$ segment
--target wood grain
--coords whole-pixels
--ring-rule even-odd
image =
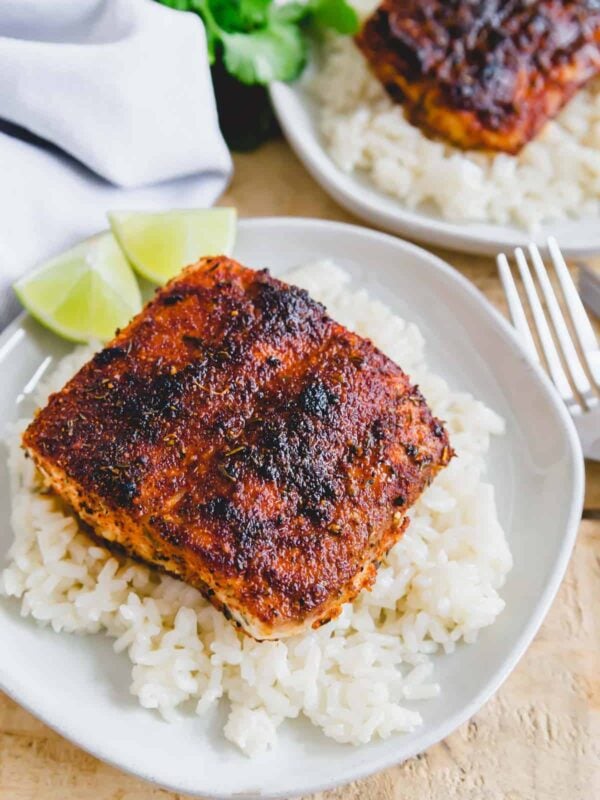
[[[549,800],[595,800],[600,794],[600,521],[583,521],[575,552],[556,601],[532,646],[497,695],[467,724],[421,756],[358,783],[314,796],[312,800]],[[148,785],[94,759],[56,734],[0,693],[0,800],[184,800],[182,796]],[[356,222],[318,188],[283,141],[275,141],[253,154],[239,155],[235,160],[235,178],[220,202],[237,206],[242,216],[288,215],[318,217]],[[500,310],[505,311],[501,290],[492,259],[458,255],[435,250],[473,282]],[[587,465],[586,508],[600,509],[600,464]]]

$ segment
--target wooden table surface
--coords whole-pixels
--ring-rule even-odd
[[[498,693],[469,723],[419,757],[360,782],[315,796],[312,800],[536,800],[595,800],[600,797],[600,520],[583,520],[574,555],[555,603],[532,646]],[[60,737],[0,693],[0,800],[183,800],[183,796],[157,788],[103,764]],[[305,172],[283,141],[274,141],[255,153],[237,156],[235,177],[221,203],[237,206],[242,216],[287,215],[356,221],[329,199]],[[492,259],[436,251],[477,285],[497,306],[503,308],[502,294]],[[600,465],[587,465],[586,509],[600,509]]]

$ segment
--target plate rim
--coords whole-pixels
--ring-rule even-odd
[[[531,240],[544,248],[549,226],[578,222],[571,219],[544,222],[541,231],[529,233],[525,228],[521,233],[516,226],[500,226],[492,222],[484,223],[492,229],[514,228],[514,236],[487,236],[469,231],[469,221],[454,222],[406,208],[398,199],[386,194],[373,185],[368,187],[382,198],[376,202],[364,200],[360,184],[352,173],[344,173],[334,162],[319,139],[319,133],[303,95],[304,89],[300,83],[272,82],[267,89],[279,124],[289,144],[305,168],[326,193],[342,207],[362,220],[383,230],[427,244],[463,253],[493,256],[502,251],[511,251],[517,247],[525,247]],[[595,243],[579,245],[560,240],[562,252],[568,257],[596,256],[600,251],[600,234]],[[295,113],[289,109],[296,102],[309,119],[314,136],[309,139],[294,122]],[[397,209],[391,212],[385,205],[386,201],[396,203]],[[347,183],[353,183],[354,192]]]
[[[251,800],[256,797],[273,800],[324,791],[365,777],[404,762],[444,739],[476,713],[498,690],[514,669],[532,642],[547,614],[563,579],[577,536],[583,504],[585,480],[584,463],[580,444],[573,421],[540,365],[528,363],[547,400],[562,420],[570,458],[574,466],[573,487],[565,531],[550,579],[537,599],[534,611],[521,633],[515,640],[508,655],[483,687],[460,712],[450,716],[427,735],[415,738],[415,745],[407,749],[400,760],[392,754],[372,758],[342,776],[325,781],[309,783],[291,793],[263,792],[258,795],[244,791],[225,794],[209,793],[202,789],[163,781],[153,774],[121,762],[95,743],[84,744],[48,710],[38,711],[27,699],[26,692],[0,663],[0,689],[18,704],[61,736],[98,759],[125,772],[172,791],[213,800]],[[516,333],[492,304],[468,279],[442,259],[419,246],[392,235],[348,223],[307,217],[270,216],[242,218],[238,224],[242,228],[303,227],[310,226],[345,233],[351,233],[375,240],[386,240],[388,245],[428,261],[433,269],[440,271],[462,289],[471,304],[481,306],[486,312],[492,326],[501,333],[507,345],[525,359]],[[0,362],[3,347],[29,315],[24,311],[0,333]]]

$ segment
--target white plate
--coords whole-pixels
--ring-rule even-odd
[[[502,592],[508,606],[495,625],[484,631],[475,645],[460,647],[453,656],[436,658],[436,674],[444,689],[439,700],[414,704],[423,714],[424,724],[417,732],[356,748],[331,742],[305,720],[284,724],[277,749],[255,760],[249,760],[222,737],[223,708],[207,720],[191,716],[171,725],[153,713],[141,708],[129,693],[129,663],[125,656],[114,654],[108,638],[58,635],[19,616],[17,602],[0,599],[0,687],[57,731],[91,753],[126,770],[181,792],[214,797],[279,797],[311,793],[396,764],[437,742],[478,710],[509,674],[536,632],[554,596],[569,559],[580,516],[583,486],[582,457],[573,424],[542,373],[523,358],[513,332],[474,287],[446,264],[418,248],[389,236],[352,226],[313,220],[279,218],[242,221],[235,256],[250,266],[270,266],[276,275],[295,265],[323,257],[333,258],[371,291],[420,327],[427,339],[429,363],[455,386],[474,393],[507,419],[507,435],[494,443],[489,458],[489,477],[495,486],[500,514],[516,563]],[[0,337],[1,418],[9,421],[32,411],[30,392],[42,373],[69,350],[69,346],[23,316]],[[4,458],[0,461],[0,560],[10,545],[9,494]]]
[[[417,240],[429,246],[441,246],[464,252],[492,255],[524,245],[533,238],[539,244],[543,244],[550,234],[556,237],[564,253],[570,257],[588,255],[600,251],[600,221],[596,218],[566,221],[541,226],[534,237],[518,226],[487,223],[448,222],[434,211],[409,210],[400,201],[378,190],[366,177],[356,173],[347,174],[337,166],[325,149],[318,130],[317,121],[318,107],[306,91],[306,78],[291,85],[279,83],[271,84],[270,93],[276,114],[287,139],[301,161],[315,179],[339,204],[365,221],[383,229]]]

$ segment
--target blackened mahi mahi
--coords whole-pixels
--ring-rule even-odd
[[[440,137],[464,149],[482,148],[516,153],[537,134],[547,120],[555,115],[574,93],[600,70],[600,3],[596,0],[384,0],[364,25],[356,40],[376,75],[392,97],[403,104],[408,119],[429,134]]]
[[[201,260],[163,288],[146,308],[50,400],[24,433],[23,443],[52,487],[105,542],[185,580],[202,591],[230,619],[258,639],[283,637],[325,623],[374,578],[378,561],[400,536],[407,522],[406,511],[452,454],[446,432],[402,370],[368,342],[333,321],[304,291],[223,257]]]

